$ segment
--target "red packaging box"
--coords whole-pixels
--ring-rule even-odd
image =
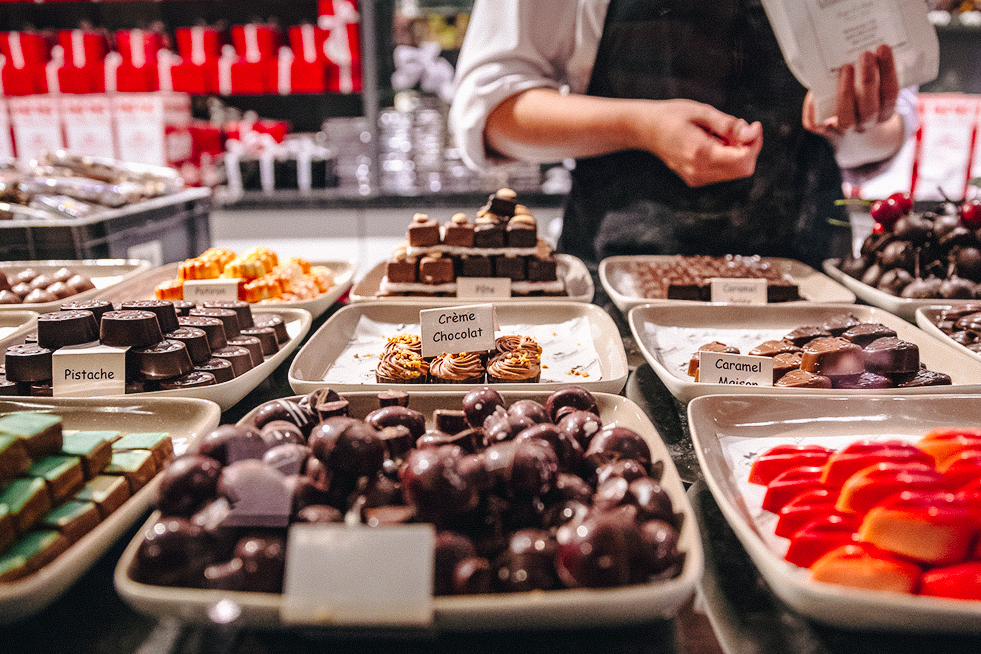
[[[22,68],[16,68],[8,60],[0,71],[0,91],[7,96],[21,96],[48,93],[45,64],[35,64]]]
[[[200,95],[219,93],[219,64],[217,59],[201,64],[196,64],[186,59],[171,68],[172,87],[174,91]]]
[[[211,61],[217,60],[221,55],[221,49],[224,42],[222,33],[218,29],[207,27],[195,26],[197,27],[183,27],[175,29],[175,37],[178,53],[184,61],[199,66]]]
[[[0,52],[7,60],[7,64],[21,70],[36,65],[42,64],[50,60],[50,53],[51,45],[47,38],[40,33],[12,31],[10,32],[0,32]]]
[[[101,63],[109,51],[108,41],[104,33],[90,30],[75,29],[73,30],[60,30],[57,36],[58,44],[62,46],[64,53],[64,59],[66,66],[81,69],[93,63]]]
[[[246,24],[232,26],[231,30],[232,42],[237,54],[246,61],[252,63],[275,58],[280,46],[280,33],[276,27],[270,25]]]
[[[124,63],[130,65],[137,70],[148,66],[155,66],[157,59],[157,51],[163,48],[163,36],[157,32],[138,29],[120,30],[116,32],[116,38],[117,50],[123,58]]]
[[[277,62],[277,90],[282,96],[297,93],[322,93],[327,90],[326,63],[319,60],[305,61],[296,57],[290,48],[283,47]]]
[[[305,24],[290,27],[288,31],[289,43],[295,59],[308,62],[317,61],[326,61],[324,46],[329,34],[328,30],[323,29],[315,25]]]
[[[362,88],[360,33],[360,18],[355,6],[350,0],[319,0],[317,26],[329,33],[322,47],[327,61],[327,86],[329,91],[345,93],[360,92]]]
[[[83,67],[77,67],[70,65],[65,65],[57,69],[57,75],[60,93],[84,94],[89,93],[105,93],[105,65],[101,61],[88,64]]]

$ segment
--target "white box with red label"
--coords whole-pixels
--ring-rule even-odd
[[[61,111],[65,124],[65,139],[68,150],[77,154],[117,158],[112,115],[112,104],[108,95],[97,94],[87,94],[83,95],[61,95]]]
[[[0,98],[0,160],[6,160],[15,157],[8,104],[4,98]]]
[[[43,153],[64,148],[63,125],[58,96],[32,95],[8,98],[11,121],[13,127],[14,141],[17,156],[23,163],[37,158]]]
[[[178,165],[192,157],[192,142],[189,128],[191,121],[191,99],[187,93],[138,93],[120,94],[112,98],[113,115],[116,127],[116,140],[119,158],[125,161],[158,165]]]

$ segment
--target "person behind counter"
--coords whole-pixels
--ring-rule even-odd
[[[855,65],[840,68],[836,117],[820,124],[815,121],[813,98],[788,70],[760,0],[476,0],[457,68],[457,93],[450,111],[451,127],[467,161],[477,168],[517,159],[546,162],[577,158],[558,248],[591,264],[615,254],[756,254],[794,258],[815,265],[832,254],[833,218],[847,220],[844,210],[833,202],[842,195],[842,169],[865,170],[893,157],[916,128],[915,90],[899,89],[892,52],[887,45],[861,55]]]

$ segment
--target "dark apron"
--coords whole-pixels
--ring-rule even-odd
[[[841,195],[841,175],[828,141],[802,128],[801,107],[806,92],[786,66],[760,0],[611,0],[588,94],[603,97],[660,99],[685,98],[709,104],[727,113],[763,125],[763,146],[752,178],[690,188],[654,155],[643,151],[626,151],[577,161],[558,248],[593,264],[608,256],[622,254],[757,254],[798,259],[815,266],[831,254],[834,228],[829,219],[848,220],[844,210],[833,204]]]

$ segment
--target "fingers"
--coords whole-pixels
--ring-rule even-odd
[[[860,55],[856,68],[855,102],[856,110],[856,128],[860,131],[870,124],[878,121],[880,106],[880,80],[878,62],[874,54],[866,51]]]
[[[883,122],[889,119],[895,112],[899,89],[898,77],[895,62],[891,48],[886,45],[880,45],[876,52],[876,58],[879,70],[879,85],[880,107],[878,121]]]
[[[857,125],[855,97],[855,70],[853,65],[847,64],[839,68],[836,112],[839,129],[850,129]]]

